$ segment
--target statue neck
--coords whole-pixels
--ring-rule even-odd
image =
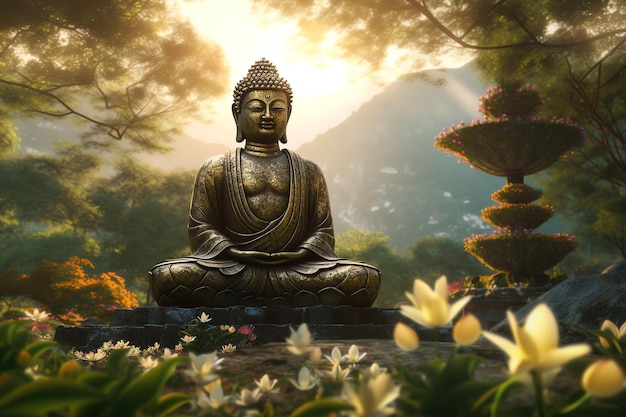
[[[244,149],[247,153],[258,156],[275,156],[281,153],[281,150],[278,143],[272,143],[268,144],[248,141],[247,139]]]

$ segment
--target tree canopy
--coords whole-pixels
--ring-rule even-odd
[[[196,113],[202,103],[225,92],[226,68],[221,48],[200,38],[190,23],[172,10],[167,0],[6,0],[0,12],[0,128],[0,154],[5,154],[13,149],[18,139],[12,120],[18,117],[44,116],[49,117],[69,117],[86,125],[84,137],[124,139],[145,149],[159,149],[181,125],[181,120]]]

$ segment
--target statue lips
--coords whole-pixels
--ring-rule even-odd
[[[275,125],[275,122],[270,120],[268,121],[263,121],[260,123],[260,127],[263,129],[269,130],[274,129]]]

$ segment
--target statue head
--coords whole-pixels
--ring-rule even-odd
[[[235,89],[233,94],[234,100],[232,107],[233,116],[237,125],[237,143],[247,139],[245,123],[251,121],[247,114],[261,111],[261,107],[264,106],[280,111],[282,108],[285,112],[284,127],[281,120],[277,120],[277,128],[284,128],[279,140],[283,143],[287,143],[287,139],[284,130],[291,111],[292,95],[292,91],[288,82],[279,75],[274,65],[264,58],[258,61],[248,70],[248,74],[236,84]],[[252,102],[249,112],[244,106]]]

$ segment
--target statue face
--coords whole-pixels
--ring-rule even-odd
[[[263,143],[277,143],[285,134],[290,112],[287,95],[283,91],[277,90],[254,90],[245,94],[242,100],[241,111],[237,117],[237,123],[245,139]]]

